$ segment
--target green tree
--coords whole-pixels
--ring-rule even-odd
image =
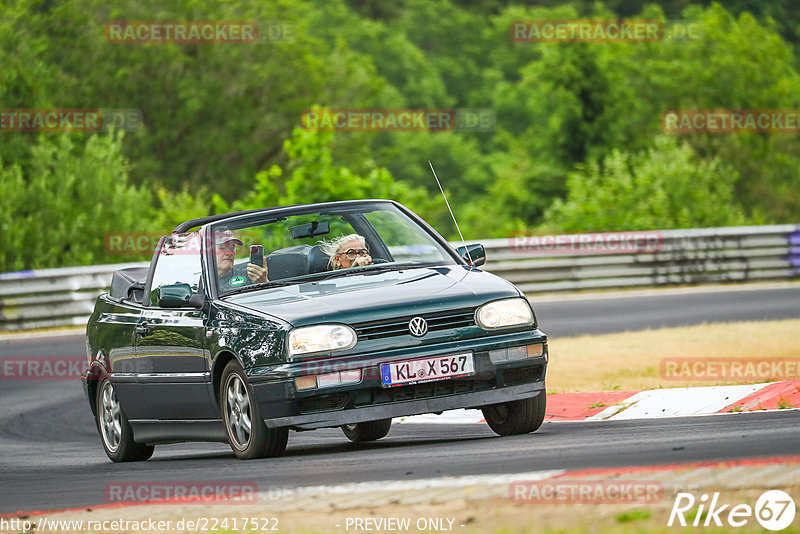
[[[0,229],[0,272],[30,269],[118,262],[134,258],[110,254],[104,248],[108,234],[153,230],[152,196],[148,190],[130,185],[128,179],[128,164],[122,153],[122,132],[112,135],[93,135],[83,143],[65,135],[57,138],[42,136],[32,150],[31,166],[3,165],[0,169]]]
[[[130,173],[134,184],[156,183],[178,192],[184,185],[195,189],[204,185],[232,200],[248,187],[256,171],[280,162],[282,144],[299,122],[302,111],[319,101],[331,106],[372,105],[387,85],[376,73],[370,59],[355,53],[341,42],[331,45],[309,33],[305,6],[284,0],[248,4],[189,0],[167,3],[149,0],[111,4],[97,0],[78,0],[68,3],[21,0],[12,7],[0,6],[0,82],[4,108],[34,108],[41,107],[130,108],[142,111],[143,127],[126,138],[124,153],[133,164]],[[112,20],[254,20],[287,28],[290,38],[255,44],[113,44],[105,41],[104,26]],[[17,162],[25,151],[0,143],[0,158]]]
[[[661,136],[656,139],[654,147],[643,153],[633,154],[615,150],[600,162],[592,161],[569,175],[567,200],[558,200],[546,211],[543,229],[561,231],[605,231],[705,227],[747,224],[742,207],[735,199],[733,192],[738,176],[736,172],[717,159],[699,159],[687,144],[678,145],[673,137]]]
[[[388,196],[410,203],[449,238],[456,234],[426,162],[433,160],[465,232],[473,237],[496,236],[541,224],[547,207],[568,195],[568,176],[596,165],[599,176],[614,149],[629,158],[664,150],[660,117],[666,109],[797,109],[800,105],[798,62],[793,50],[799,12],[790,1],[731,0],[720,4],[707,0],[572,0],[566,4],[555,0],[401,0],[389,2],[345,0],[273,1],[250,4],[189,0],[168,4],[151,0],[110,4],[94,0],[63,2],[15,0],[0,5],[0,99],[4,108],[136,108],[143,113],[142,129],[127,134],[121,145],[131,182],[145,201],[139,213],[150,213],[141,223],[165,232],[179,220],[207,214],[211,193],[217,194],[215,209],[361,196]],[[800,138],[792,134],[693,134],[677,135],[678,146],[689,145],[695,167],[715,160],[736,172],[731,202],[751,221],[795,222],[800,206]],[[497,129],[486,133],[426,132],[365,132],[322,134],[295,131],[302,112],[315,104],[333,108],[423,107],[490,108],[497,113]],[[702,28],[702,37],[649,43],[515,43],[507,35],[511,20],[619,17],[693,20]],[[104,37],[104,24],[114,20],[257,20],[289,27],[292,39],[252,45],[109,44]],[[47,157],[33,148],[43,141],[33,134],[5,132],[1,146],[4,224],[15,229],[16,200],[51,210],[32,195],[34,159]],[[603,212],[588,195],[583,217],[587,228],[603,227]],[[69,133],[72,153],[85,157],[85,138]],[[70,224],[65,218],[52,223],[54,233]],[[658,227],[671,226],[676,216],[665,215]],[[53,135],[46,142],[61,147]],[[71,261],[85,261],[79,253]]]
[[[334,165],[331,147],[333,134],[329,132],[315,132],[297,128],[283,146],[289,160],[285,170],[275,165],[257,174],[254,186],[243,198],[229,205],[218,194],[214,198],[215,209],[219,212],[253,209],[283,205],[289,205],[354,199],[381,198],[397,200],[411,208],[424,210],[429,203],[427,194],[423,189],[410,187],[406,184],[395,181],[389,171],[368,162],[364,175],[357,173],[348,168]]]

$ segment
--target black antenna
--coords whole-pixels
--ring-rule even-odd
[[[460,237],[468,258],[471,266],[473,262],[471,255],[467,246],[453,212],[450,206],[446,196],[432,164],[430,160],[428,162],[445,202],[453,220]]]

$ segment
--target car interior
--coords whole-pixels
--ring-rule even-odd
[[[265,256],[269,280],[274,281],[305,275],[321,273],[330,270],[328,257],[323,251],[319,242],[315,244],[300,244],[275,250]],[[125,301],[142,304],[149,267],[131,267],[116,271],[113,275],[109,297],[120,302]],[[391,255],[380,239],[370,225],[360,218],[347,221],[348,228],[341,228],[340,231],[360,233],[365,236],[367,247],[371,250],[373,259],[377,263],[391,261]],[[329,222],[313,220],[309,223],[294,226],[290,228],[292,238],[299,241],[306,240],[318,241],[320,237],[331,233]],[[237,260],[237,265],[249,263],[249,257]]]
[[[277,250],[266,256],[266,261],[270,280],[276,280],[328,271],[328,258],[322,251],[319,245],[312,246],[304,244]]]
[[[320,273],[330,270],[329,263],[329,258],[322,250],[320,245],[313,246],[303,244],[276,250],[265,257],[270,280],[278,280],[303,275]]]

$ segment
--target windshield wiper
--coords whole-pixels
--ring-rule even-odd
[[[263,289],[293,285],[299,282],[290,279],[283,280],[271,281],[253,284],[230,290],[220,295],[222,297]]]
[[[330,273],[326,272],[320,273],[316,273],[309,275],[303,275],[284,279],[253,284],[228,291],[220,296],[225,296],[249,292],[255,290],[279,287],[314,282],[330,278],[339,275],[338,273],[349,274],[348,272],[339,271],[335,271]]]
[[[366,274],[364,275],[376,274],[384,272],[405,270],[431,266],[434,263],[426,264],[414,264],[381,263],[361,267],[342,269],[330,272],[319,280],[325,280],[350,275]]]
[[[354,268],[340,269],[334,271],[318,273],[289,278],[281,280],[264,282],[241,287],[226,292],[219,296],[226,296],[249,292],[254,290],[271,288],[306,283],[310,283],[342,277],[361,274],[369,275],[384,272],[405,270],[432,266],[438,263],[411,264],[383,263]]]

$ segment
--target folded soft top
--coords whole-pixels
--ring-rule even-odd
[[[149,267],[129,267],[131,268],[122,269],[114,272],[112,279],[110,291],[110,297],[121,300],[133,300],[141,303],[144,286],[147,278]]]

